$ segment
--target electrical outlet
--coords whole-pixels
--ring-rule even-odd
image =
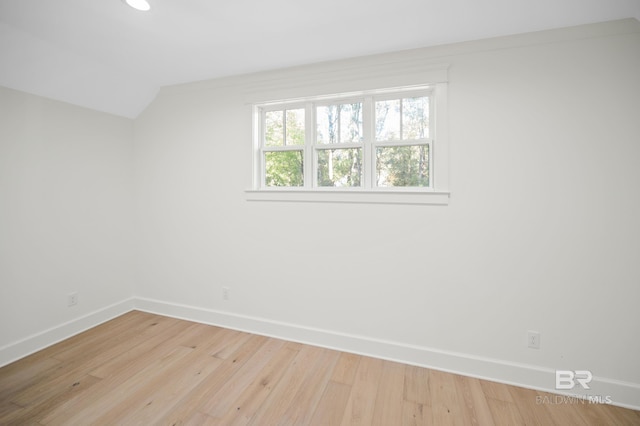
[[[78,304],[78,292],[68,293],[68,305],[69,307],[74,306]]]
[[[535,349],[539,349],[540,347],[540,333],[535,331],[528,331],[527,334],[527,346],[530,348]]]
[[[223,300],[229,300],[230,295],[230,291],[229,287],[223,287],[222,290],[222,294]]]

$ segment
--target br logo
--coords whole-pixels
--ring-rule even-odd
[[[592,382],[593,377],[592,372],[585,370],[578,370],[574,371],[570,370],[556,370],[556,389],[573,389],[577,383],[581,385],[583,389],[590,389],[588,383]]]

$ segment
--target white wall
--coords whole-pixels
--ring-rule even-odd
[[[0,88],[0,365],[131,308],[143,309],[542,389],[553,389],[555,369],[589,369],[595,376],[592,395],[612,395],[616,403],[640,408],[640,261],[640,166],[640,23],[632,20],[369,57],[166,88],[136,122]],[[451,144],[451,198],[449,206],[248,202],[243,191],[250,185],[251,128],[250,99],[296,96],[418,81],[423,70],[441,63],[449,63],[449,109]],[[526,330],[538,330],[542,335],[540,351],[525,348]],[[79,291],[80,305],[67,308],[67,293]],[[230,301],[222,300],[222,286],[231,288]]]
[[[634,20],[419,50],[166,88],[135,124],[136,201],[140,235],[139,272],[136,295],[160,312],[202,319],[292,337],[299,329],[352,339],[347,349],[371,353],[542,388],[553,388],[554,369],[588,369],[605,382],[594,394],[605,394],[613,381],[627,382],[627,395],[615,395],[618,402],[640,406],[640,308],[640,189],[640,24]],[[344,69],[386,68],[400,76],[408,62],[449,63],[449,106],[451,145],[451,205],[427,206],[247,202],[243,192],[249,186],[251,131],[249,100],[262,90],[301,94],[322,87],[322,75],[337,75]],[[541,332],[541,350],[530,350],[524,343],[527,329]],[[528,371],[520,377],[509,377],[509,366]],[[231,287],[230,301],[222,300],[222,286]],[[375,352],[389,342],[400,351]],[[495,364],[482,371],[473,371],[473,364]],[[332,340],[319,338],[314,342],[332,346]],[[327,90],[341,86],[338,81],[324,85]],[[424,354],[411,359],[411,349]],[[533,378],[538,370],[545,374],[543,379]]]
[[[0,365],[50,342],[50,338],[61,338],[93,323],[82,324],[79,320],[132,297],[134,285],[133,251],[132,155],[133,121],[0,87],[0,350]],[[67,306],[67,294],[78,291],[79,304],[71,308]],[[58,330],[41,341],[36,337],[52,329]]]

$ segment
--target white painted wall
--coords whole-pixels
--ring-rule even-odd
[[[0,364],[134,307],[213,323],[540,388],[553,389],[554,369],[590,369],[596,377],[595,395],[613,394],[615,402],[640,408],[640,261],[640,166],[640,23],[632,20],[349,60],[166,88],[136,122],[0,88]],[[361,89],[380,84],[419,83],[420,70],[448,62],[452,194],[449,206],[248,202],[243,191],[250,185],[251,100]],[[540,331],[541,350],[525,348],[526,330]],[[68,292],[80,293],[80,305],[67,308]],[[222,286],[230,287],[230,301],[222,300]]]
[[[640,25],[635,20],[440,47],[167,88],[135,123],[135,162],[140,242],[138,298],[162,301],[180,311],[180,305],[302,327],[413,346],[543,370],[590,369],[596,377],[626,382],[640,390],[640,308],[640,189]],[[247,202],[243,191],[249,186],[251,129],[249,100],[263,92],[301,95],[344,86],[342,81],[323,83],[322,76],[338,75],[343,69],[385,66],[402,62],[449,63],[449,106],[451,145],[451,203],[447,207],[427,206]],[[529,350],[524,342],[527,329],[541,332],[541,350]],[[231,300],[222,301],[222,286],[231,288]],[[392,73],[399,76],[405,71],[400,64]],[[541,387],[554,388],[550,377]]]
[[[110,305],[130,298],[133,294],[133,270],[132,155],[133,121],[0,87],[0,349],[101,310]],[[15,356],[24,355],[20,351],[38,349],[36,344],[19,347],[20,352],[3,352],[0,361],[5,362]],[[79,304],[72,308],[67,307],[67,294],[78,291]]]

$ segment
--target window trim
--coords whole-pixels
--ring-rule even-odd
[[[348,203],[399,204],[424,205],[449,205],[450,192],[443,192],[433,191],[425,192],[389,190],[364,191],[360,189],[329,190],[325,188],[314,190],[303,190],[295,188],[280,189],[244,190],[247,201],[308,202]]]
[[[253,124],[252,159],[252,187],[244,191],[247,201],[323,202],[342,203],[422,204],[441,205],[449,204],[450,195],[449,186],[449,153],[447,103],[447,82],[433,84],[345,93],[341,94],[256,103],[252,104]],[[375,171],[368,167],[363,170],[363,183],[371,185],[369,189],[358,187],[316,187],[317,175],[315,132],[315,113],[308,113],[311,108],[334,103],[347,103],[352,100],[372,97],[373,101],[388,98],[400,97],[421,92],[430,94],[430,135],[426,140],[429,147],[429,172],[430,188],[408,187],[374,187]],[[304,167],[304,187],[266,187],[264,180],[264,151],[262,143],[263,131],[263,110],[293,109],[294,106],[305,108],[306,141],[312,141],[291,149],[303,150],[304,157],[310,159],[312,167]],[[414,141],[376,141],[374,134],[370,140],[359,145],[363,150],[363,162],[367,144],[371,155],[375,155],[375,148],[381,146],[392,146],[415,145]],[[330,144],[332,149],[347,148],[348,146],[341,144]],[[349,147],[358,144],[348,143]],[[323,145],[322,149],[331,149]]]

